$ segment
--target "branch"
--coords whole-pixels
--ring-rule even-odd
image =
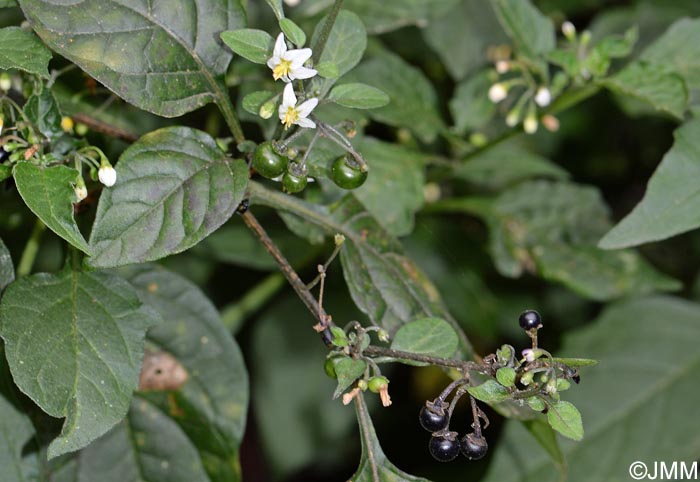
[[[82,113],[78,113],[71,116],[74,121],[87,125],[93,131],[117,138],[121,139],[127,142],[135,142],[139,136],[133,133],[118,127],[112,125]]]

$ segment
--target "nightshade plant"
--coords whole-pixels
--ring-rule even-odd
[[[700,33],[700,10],[692,2],[671,8],[651,0],[640,0],[622,12],[599,7],[589,30],[573,25],[590,21],[589,13],[555,0],[415,0],[384,2],[369,0],[160,0],[0,0],[0,338],[0,480],[14,481],[237,481],[266,464],[269,479],[383,481],[463,480],[466,474],[476,480],[622,480],[634,460],[697,460],[700,432],[689,421],[697,372],[700,308],[693,302],[654,293],[681,289],[683,283],[698,275],[697,251],[674,264],[650,249],[651,262],[631,248],[698,228]],[[680,122],[673,144],[651,177],[644,198],[614,227],[598,186],[617,172],[583,156],[577,163],[549,161],[586,123],[589,149],[599,127],[580,111],[604,98],[631,116],[655,119],[653,134]],[[369,412],[416,430],[379,440]],[[344,446],[355,418],[359,426],[359,465],[347,466]],[[634,204],[606,191],[620,217]],[[392,464],[383,450],[400,457],[411,443],[422,450]],[[568,334],[608,301],[597,321]],[[590,466],[602,454],[615,463]],[[288,283],[295,297],[277,296]],[[257,424],[245,427],[249,411]]]

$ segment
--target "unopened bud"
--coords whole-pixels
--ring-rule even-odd
[[[509,61],[505,60],[500,60],[496,62],[495,67],[496,71],[500,74],[504,74],[508,72],[509,71],[511,67],[511,63]]]
[[[570,21],[566,21],[562,24],[561,28],[562,32],[566,38],[572,41],[575,39],[576,33],[576,29],[574,25]]]
[[[541,122],[544,127],[551,132],[557,132],[560,126],[558,119],[552,115],[546,114],[541,118]]]
[[[523,130],[528,134],[535,134],[538,128],[538,123],[537,119],[535,115],[529,114],[525,119],[523,125]]]
[[[540,87],[537,91],[534,99],[536,104],[541,107],[547,107],[551,102],[552,98],[550,90],[546,87]]]
[[[496,83],[491,86],[488,92],[488,96],[490,100],[494,103],[498,103],[506,98],[508,93],[506,85],[502,83]]]
[[[12,85],[12,80],[10,76],[7,72],[3,72],[0,76],[0,88],[3,92],[7,92],[11,89]]]

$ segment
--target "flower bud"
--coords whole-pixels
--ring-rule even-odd
[[[72,118],[67,116],[63,116],[61,119],[60,124],[61,127],[64,132],[71,133],[73,132],[74,124],[74,122]]]
[[[562,32],[567,39],[571,41],[575,40],[576,33],[576,29],[574,25],[570,21],[566,21],[562,24],[561,28]]]
[[[536,104],[541,107],[547,107],[551,102],[552,98],[550,90],[546,87],[540,87],[537,91],[534,99]]]
[[[98,177],[100,182],[109,188],[115,184],[117,178],[117,174],[115,170],[111,165],[107,164],[103,164],[100,168],[98,172]]]
[[[509,71],[511,67],[511,63],[509,61],[505,60],[500,60],[495,63],[495,67],[496,71],[500,74],[504,74],[508,72]]]
[[[75,183],[74,192],[76,196],[78,202],[82,201],[87,197],[88,193],[85,183],[81,175],[79,175]]]
[[[11,89],[12,85],[12,80],[10,76],[7,72],[3,72],[0,76],[0,88],[3,92],[7,92]]]
[[[538,126],[538,120],[534,114],[528,114],[525,119],[523,123],[523,127],[524,131],[528,134],[533,134],[537,132]]]
[[[488,96],[490,100],[494,103],[499,103],[507,97],[507,86],[502,83],[496,83],[491,86],[488,92]]]

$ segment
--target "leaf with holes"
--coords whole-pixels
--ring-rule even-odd
[[[156,314],[144,307],[129,284],[117,276],[102,272],[83,273],[65,270],[57,274],[39,274],[22,278],[9,286],[5,293],[0,311],[0,333],[5,342],[7,360],[16,385],[49,415],[66,418],[61,434],[51,442],[48,451],[49,458],[80,449],[105,433],[124,417],[137,384],[146,329],[160,320]]]
[[[207,133],[184,127],[172,127],[158,130],[145,135],[123,153],[116,167],[118,176],[116,185],[102,192],[90,240],[93,256],[86,261],[93,267],[113,267],[133,263],[154,260],[182,251],[196,244],[228,220],[242,199],[248,179],[248,171],[244,160],[230,160]]]
[[[128,102],[150,112],[167,117],[179,116],[212,101],[227,103],[227,94],[221,80],[231,59],[231,53],[218,43],[220,32],[244,27],[246,21],[244,8],[239,0],[173,0],[166,3],[136,2],[125,2],[114,0],[98,0],[87,2],[67,2],[59,0],[20,0],[19,4],[34,30],[49,47],[76,64],[101,83]]]

